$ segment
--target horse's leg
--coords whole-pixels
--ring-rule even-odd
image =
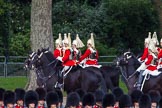
[[[110,90],[112,91],[114,87],[112,80],[111,81],[110,77],[107,76],[105,80],[106,82],[107,90],[111,89]]]
[[[101,88],[106,94],[107,90],[107,89],[105,81],[103,77],[101,79]]]
[[[88,82],[87,83],[86,79],[83,81],[81,81],[81,89],[85,90],[87,92],[89,87],[87,86]]]
[[[114,81],[112,82],[114,87],[119,87],[119,80],[120,76],[118,72],[117,75],[116,75],[110,79],[112,80],[110,81]]]

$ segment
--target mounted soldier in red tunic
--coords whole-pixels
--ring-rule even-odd
[[[144,45],[144,50],[142,55],[139,59],[138,58],[139,62],[141,62],[141,63],[145,61],[145,60],[148,56],[148,45],[151,39],[151,32],[149,32],[148,37],[149,38],[145,38]]]
[[[71,55],[71,47],[70,49],[71,43],[71,39],[70,34],[68,34],[68,38],[66,34],[64,34],[63,46],[62,50],[63,52],[63,56],[62,57],[58,56],[56,59],[60,60],[62,63],[62,64],[64,67],[60,73],[60,76],[62,76],[66,73],[65,72],[67,73],[73,68],[71,67],[77,65],[75,60],[72,60]],[[60,86],[64,84],[61,84],[61,85],[57,83],[56,86]]]
[[[153,73],[158,73],[157,66],[157,61],[156,63],[157,59],[158,51],[156,48],[155,43],[154,45],[153,41],[150,41],[148,48],[149,55],[148,56],[145,62],[146,67],[147,66],[144,72],[140,73],[139,79],[138,82],[138,89],[140,89],[143,78],[143,76],[149,74],[147,73],[155,72]]]
[[[162,39],[161,37],[160,44],[160,50],[158,56],[158,64],[157,69],[160,71],[162,71],[162,48],[161,50],[162,46]]]
[[[140,74],[139,77],[139,78],[136,85],[138,88],[141,86],[142,78],[143,80],[142,75],[143,72],[147,67],[146,63],[147,59],[148,55],[149,55],[148,51],[148,47],[151,40],[151,32],[149,32],[148,38],[145,38],[144,44],[145,42],[144,46],[145,45],[144,51],[142,57],[137,60],[142,63],[137,69],[136,71]]]
[[[84,67],[92,66],[96,67],[100,67],[102,66],[98,65],[98,52],[95,48],[94,38],[93,37],[93,33],[91,33],[91,37],[87,42],[87,49],[83,55],[81,56],[79,60],[81,63],[84,62],[85,59],[85,63]]]
[[[73,53],[71,54],[73,61],[74,59],[77,63],[78,62],[81,55],[81,52],[79,48],[81,48],[85,46],[81,40],[80,39],[78,34],[77,33],[76,38],[74,41],[73,39],[71,51]]]
[[[61,33],[59,33],[59,38],[57,40],[56,38],[55,45],[56,48],[53,53],[55,58],[60,57],[58,56],[62,57],[62,52],[63,54],[62,49],[62,44]]]

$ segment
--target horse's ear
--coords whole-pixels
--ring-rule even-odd
[[[39,55],[41,51],[39,50],[41,49],[38,49],[37,54]]]
[[[41,49],[42,53],[44,50],[44,48],[42,46]]]
[[[131,52],[131,49],[129,47],[128,52]]]

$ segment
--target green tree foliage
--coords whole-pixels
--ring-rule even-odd
[[[27,1],[29,0],[20,1],[17,0],[10,2],[12,5],[12,9],[10,11],[11,14],[10,19],[11,23],[10,21],[11,30],[10,28],[9,46],[9,54],[12,55],[28,55],[28,52],[31,50],[30,45],[30,2]]]
[[[122,50],[130,48],[134,51],[137,51],[144,47],[143,46],[144,38],[147,37],[149,31],[153,32],[154,31],[158,31],[159,24],[158,20],[158,16],[152,4],[149,0],[101,0],[91,0],[95,3],[90,2],[90,0],[86,0],[80,4],[80,2],[76,0],[71,1],[65,0],[61,1],[57,1],[54,3],[53,10],[53,25],[54,37],[56,38],[59,32],[65,33],[70,32],[74,35],[78,32],[83,40],[87,40],[88,39],[91,32],[95,32],[95,39],[99,42],[96,42],[97,46],[97,49],[100,49],[101,54],[106,55],[111,53],[112,52],[111,48],[116,50],[118,52],[122,51]],[[92,4],[97,3],[97,6]],[[86,41],[83,42],[86,43]]]
[[[103,26],[106,30],[107,28],[108,37],[107,42],[111,44],[108,44],[114,46],[119,49],[122,48],[130,48],[134,50],[139,50],[143,44],[144,38],[147,37],[149,31],[158,31],[158,24],[159,24],[158,20],[158,16],[151,3],[149,0],[121,0],[105,0],[102,5],[102,10],[105,9],[104,14],[106,18],[105,25]]]
[[[9,29],[8,24],[9,18],[8,20],[9,12],[10,8],[11,10],[11,5],[9,3],[5,2],[3,1],[5,0],[0,0],[0,55],[6,55],[7,51],[6,49],[8,48],[8,43],[7,45],[8,41],[8,31]]]
[[[0,4],[1,8],[0,9],[0,21],[1,19],[0,26],[0,47],[0,55],[10,56],[13,55],[27,55],[29,50],[30,50],[30,46],[29,41],[30,36],[29,32],[30,34],[29,28],[30,30],[30,3],[22,3],[22,0],[21,2],[16,0],[11,1],[9,0],[8,1],[4,0],[0,0]]]
[[[149,31],[154,32],[159,30],[159,24],[157,12],[155,10],[151,1],[152,0],[53,0],[53,29],[54,39],[58,38],[58,33],[71,33],[73,40],[76,34],[78,33],[85,44],[90,37],[90,33],[93,32],[95,35],[95,41],[96,47],[99,51],[99,55],[108,55],[115,54],[125,49],[131,48],[134,52],[142,49],[143,47],[144,38],[147,37]],[[30,12],[31,0],[0,0],[0,55],[4,55],[7,53],[10,55],[27,55],[30,48]],[[81,50],[84,51],[86,47]]]

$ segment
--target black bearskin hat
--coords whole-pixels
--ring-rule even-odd
[[[21,88],[17,88],[15,89],[16,101],[20,100],[24,100],[25,92],[25,90]]]
[[[79,106],[80,99],[79,95],[75,92],[72,92],[68,94],[66,104],[66,108],[72,106]]]
[[[80,89],[76,89],[76,91],[80,97],[80,101],[82,101],[83,97],[86,93],[83,89],[79,88]]]
[[[29,106],[29,104],[34,103],[36,107],[38,103],[38,96],[37,92],[33,91],[34,90],[30,90],[28,91],[27,91],[24,97],[25,104],[28,108]]]
[[[4,100],[4,105],[7,106],[7,104],[14,104],[15,102],[15,93],[9,90],[7,91],[4,92],[3,102]]]
[[[59,98],[57,93],[52,91],[50,92],[48,92],[46,98],[46,100],[48,108],[51,108],[49,107],[53,104],[58,105],[59,101]]]
[[[148,92],[150,93],[148,93],[151,99],[151,102],[154,102],[159,103],[161,96],[159,92],[160,91],[152,90],[150,91]]]
[[[116,101],[119,101],[121,95],[122,96],[124,94],[123,90],[119,87],[117,87],[113,89],[112,92],[115,96],[116,97]]]
[[[60,89],[56,89],[55,91],[58,95],[59,99],[59,102],[62,103],[63,101],[63,94],[61,90]]]
[[[151,108],[151,99],[149,95],[145,94],[143,94],[140,98],[138,102],[139,102],[139,107],[142,108]]]
[[[142,92],[142,91],[136,89],[136,90],[133,91],[130,95],[132,99],[133,104],[134,102],[138,102],[139,99],[143,93]]]
[[[95,98],[93,94],[91,93],[86,93],[83,97],[83,101],[82,102],[83,106],[89,105],[87,106],[93,106],[95,103]]]
[[[3,95],[5,91],[5,89],[1,88],[0,89],[0,101],[3,101]]]
[[[102,103],[103,108],[109,107],[111,107],[109,106],[114,107],[115,101],[116,101],[115,98],[114,94],[105,94],[103,98]]]
[[[101,90],[96,90],[95,93],[96,102],[102,102],[103,96],[106,94]]]
[[[119,108],[130,107],[132,107],[132,101],[130,96],[125,94],[121,96],[119,100]]]
[[[45,100],[46,92],[47,91],[43,88],[39,87],[40,88],[36,88],[35,92],[36,91],[38,95],[38,100]]]

